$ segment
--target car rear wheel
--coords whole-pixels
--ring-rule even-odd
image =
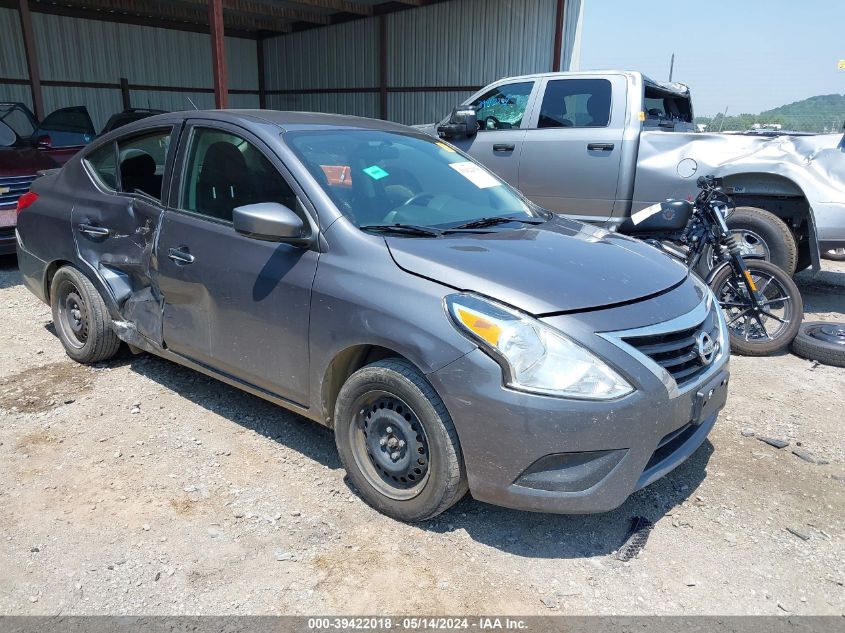
[[[353,485],[368,504],[392,518],[410,522],[428,519],[446,510],[463,497],[467,490],[467,480],[457,433],[443,402],[422,374],[410,363],[402,359],[386,359],[368,365],[352,374],[340,390],[335,410],[335,437],[341,460]]]
[[[54,326],[68,356],[80,363],[93,363],[109,359],[116,354],[120,345],[120,341],[111,328],[111,319],[102,297],[87,277],[73,267],[65,266],[57,271],[52,280],[50,294]]]

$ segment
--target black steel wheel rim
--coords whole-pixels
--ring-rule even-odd
[[[759,293],[764,299],[760,305],[755,306],[743,281],[735,275],[730,275],[715,289],[715,293],[724,312],[730,334],[750,343],[772,341],[788,329],[790,323],[794,317],[794,312],[792,298],[787,290],[774,275],[766,271],[754,269],[750,266],[749,270]]]
[[[393,394],[382,390],[375,390],[366,393],[356,399],[354,404],[355,418],[349,428],[349,438],[353,456],[359,469],[370,485],[383,495],[396,500],[406,500],[418,496],[429,479],[429,444],[425,430],[416,413],[405,401]]]
[[[90,322],[88,308],[77,287],[70,281],[63,281],[58,290],[57,300],[59,316],[59,326],[66,341],[75,348],[80,349],[85,345],[88,339]]]
[[[811,338],[823,342],[840,346],[845,350],[845,324],[837,323],[820,323],[805,326],[804,333]]]

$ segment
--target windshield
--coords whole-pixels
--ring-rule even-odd
[[[285,140],[344,214],[359,227],[400,224],[445,229],[486,218],[513,218],[517,220],[541,217],[540,212],[533,209],[497,177],[442,142],[394,132],[340,129],[333,130],[285,132]]]

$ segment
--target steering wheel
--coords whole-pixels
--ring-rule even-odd
[[[423,192],[414,195],[403,203],[400,207],[413,206],[417,205],[420,206],[426,206],[434,197],[434,193]],[[424,200],[421,204],[419,203]]]
[[[491,115],[485,118],[485,130],[493,130],[500,129],[501,122],[495,117]]]

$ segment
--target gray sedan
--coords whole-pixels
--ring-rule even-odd
[[[165,114],[132,123],[97,140],[60,169],[39,178],[20,203],[17,234],[20,267],[29,290],[52,306],[55,329],[70,358],[88,364],[114,357],[123,341],[134,352],[148,351],[251,392],[334,429],[338,451],[353,485],[370,505],[402,521],[426,520],[450,507],[469,490],[479,500],[526,510],[572,513],[608,511],[682,462],[704,441],[726,399],[729,353],[724,319],[709,290],[676,261],[641,242],[546,213],[451,145],[395,124],[353,117],[264,111],[215,111]]]

